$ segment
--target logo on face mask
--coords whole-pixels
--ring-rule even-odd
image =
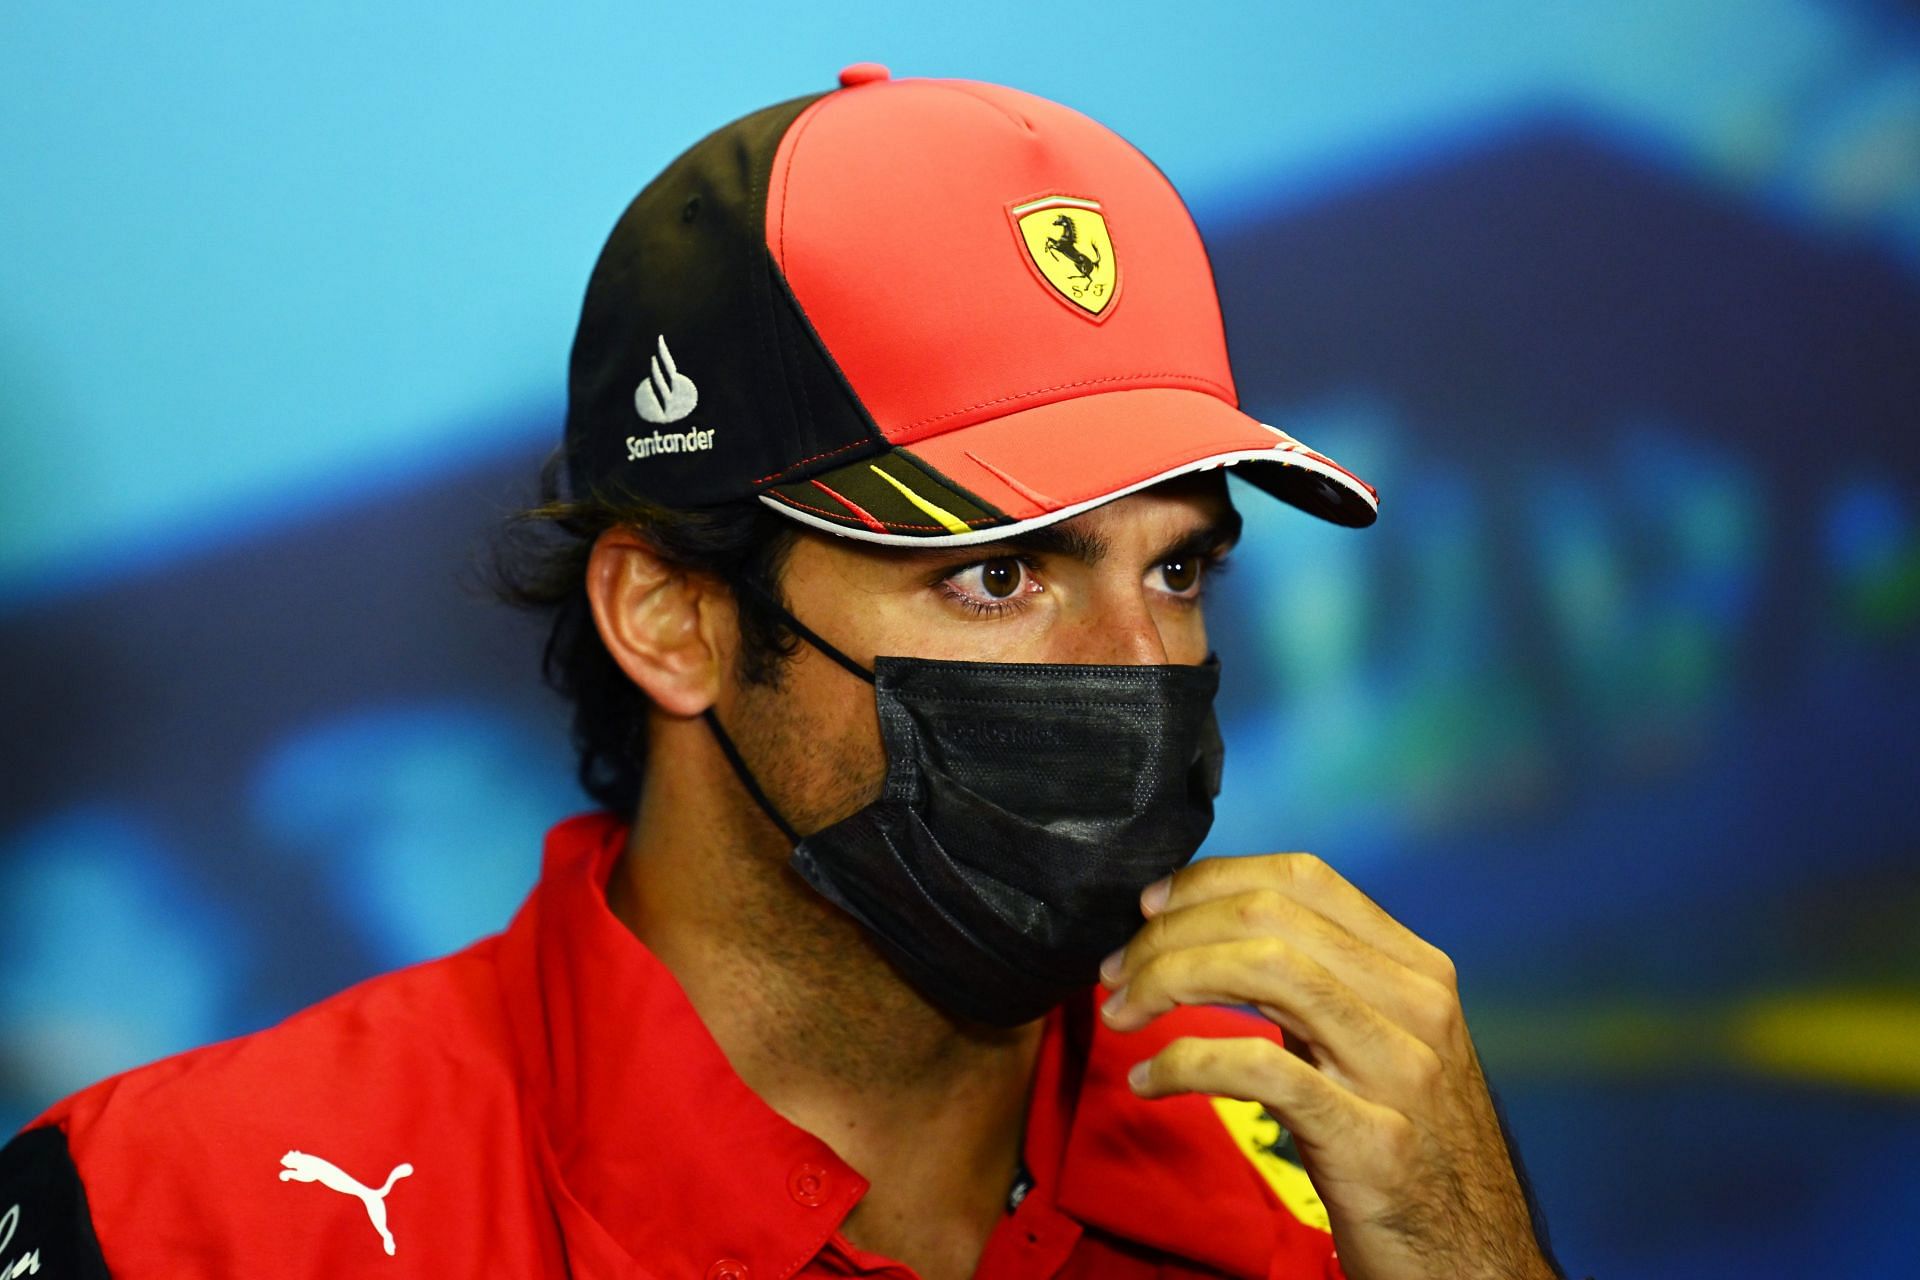
[[[946,736],[952,741],[974,746],[1051,746],[1064,745],[1060,730],[1054,725],[1000,721],[964,721],[950,724],[946,727]]]

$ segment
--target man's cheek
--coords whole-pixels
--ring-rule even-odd
[[[1207,629],[1202,605],[1197,601],[1189,604],[1171,603],[1157,614],[1162,640],[1170,663],[1193,665],[1205,661],[1210,652]]]
[[[791,811],[801,832],[823,829],[873,802],[883,790],[887,764],[871,697],[860,698],[841,696],[809,709],[807,718],[788,717],[778,738],[775,767],[798,785],[787,787]]]

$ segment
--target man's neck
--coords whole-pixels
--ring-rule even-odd
[[[650,790],[608,890],[611,908],[673,973],[739,1077],[778,1113],[823,1140],[872,1185],[844,1226],[854,1243],[910,1264],[925,1277],[969,1275],[1002,1208],[1017,1166],[1041,1028],[1038,1023],[1007,1031],[962,1025],[935,1008],[903,981],[853,921],[789,871],[750,812],[692,813],[695,806],[668,802]],[[649,821],[647,814],[675,815],[675,821]]]

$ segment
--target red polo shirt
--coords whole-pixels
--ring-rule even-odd
[[[193,1051],[101,1082],[52,1107],[0,1157],[0,1208],[20,1202],[6,1258],[38,1248],[44,1275],[82,1275],[93,1240],[111,1276],[491,1275],[782,1280],[795,1276],[912,1276],[905,1266],[855,1247],[839,1229],[869,1184],[822,1141],[779,1116],[736,1076],[670,972],[611,914],[604,889],[627,832],[611,815],[574,817],[550,832],[541,881],[506,931],[448,957],[369,980],[258,1034]],[[1279,1127],[1250,1108],[1200,1097],[1143,1101],[1124,1082],[1127,1068],[1179,1034],[1275,1035],[1266,1022],[1225,1010],[1179,1009],[1138,1034],[1116,1035],[1098,1024],[1092,992],[1047,1018],[1023,1150],[1034,1186],[991,1234],[979,1277],[1336,1277],[1340,1274],[1302,1175],[1278,1153]]]

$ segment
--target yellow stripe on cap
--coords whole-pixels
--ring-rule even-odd
[[[1275,1152],[1285,1131],[1260,1103],[1214,1096],[1212,1104],[1234,1142],[1290,1212],[1304,1224],[1323,1231],[1330,1231],[1330,1221],[1325,1207],[1304,1170]]]
[[[882,470],[877,466],[869,464],[869,469],[896,489],[912,504],[944,527],[948,532],[958,534],[969,532],[969,526],[953,514],[922,497],[897,478]]]

